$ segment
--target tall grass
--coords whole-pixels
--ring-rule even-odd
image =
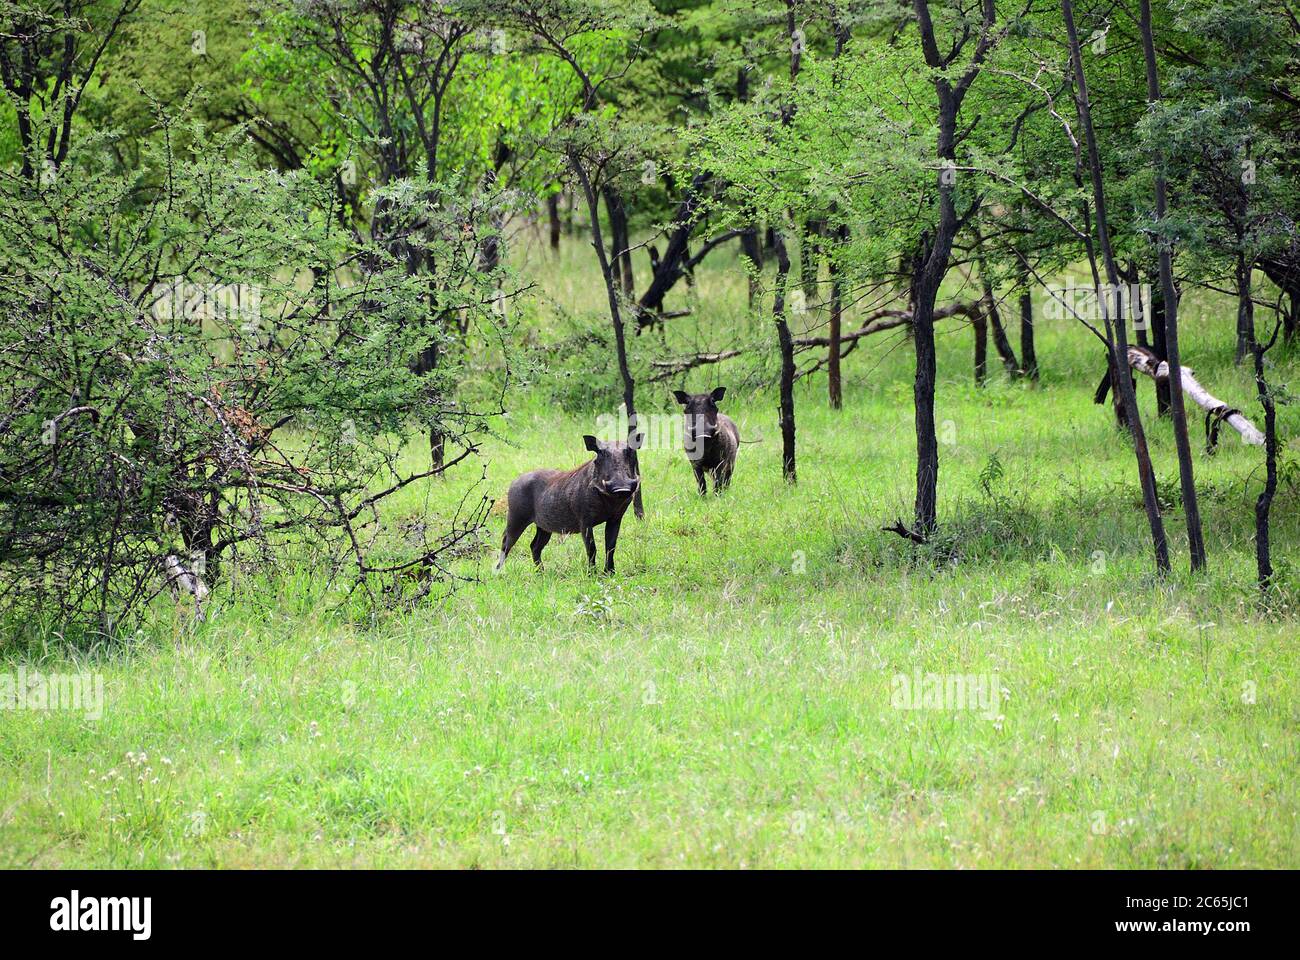
[[[1175,445],[1141,386],[1157,474],[1167,495],[1175,575],[1156,580],[1130,446],[1090,395],[1102,369],[1096,345],[1075,326],[1046,322],[1038,333],[1042,386],[1003,381],[972,387],[969,329],[950,320],[939,334],[941,447],[939,543],[920,551],[879,527],[910,512],[914,464],[908,343],[889,333],[863,344],[846,362],[845,410],[829,411],[821,376],[799,382],[799,485],[782,482],[767,318],[745,305],[745,280],[728,252],[699,272],[694,315],[632,340],[639,372],[655,359],[744,342],[759,352],[688,376],[692,390],[721,385],[745,441],[728,495],[701,499],[681,451],[647,450],[642,457],[648,517],[624,522],[616,578],[589,574],[578,537],[555,539],[540,572],[517,550],[499,576],[490,572],[503,519],[496,515],[478,551],[457,561],[458,589],[375,617],[346,600],[305,560],[215,597],[211,618],[201,625],[163,602],[137,635],[87,648],[47,641],[4,649],[0,671],[93,672],[106,678],[103,718],[66,710],[0,712],[0,862],[10,866],[1000,866],[1173,867],[1295,866],[1299,859],[1297,752],[1296,489],[1287,483],[1274,507],[1281,593],[1265,606],[1253,585],[1252,502],[1261,481],[1261,451],[1231,442],[1196,462],[1211,567],[1192,579],[1177,505]],[[514,335],[533,362],[485,454],[485,477],[471,467],[410,496],[400,510],[435,523],[472,488],[496,499],[519,471],[582,463],[582,435],[614,407],[613,364],[553,353],[580,335],[604,336],[601,289],[584,246],[573,240],[557,259],[525,233],[515,243],[521,269],[541,286]],[[1183,359],[1215,393],[1257,417],[1249,372],[1231,365],[1232,310],[1216,297],[1187,298]],[[995,677],[996,710],[895,708],[895,676]],[[640,384],[642,411],[674,413],[669,384]],[[1296,359],[1279,354],[1277,380],[1295,379]],[[1296,432],[1297,410],[1283,408],[1281,431]],[[825,320],[814,310],[800,321],[810,330]]]

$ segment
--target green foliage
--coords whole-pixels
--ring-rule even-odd
[[[214,138],[199,125],[166,117],[139,173],[119,174],[106,158],[111,136],[88,139],[74,149],[61,170],[29,180],[13,169],[0,172],[0,243],[6,251],[0,289],[8,322],[0,332],[3,453],[0,457],[0,586],[12,617],[40,613],[52,621],[111,630],[166,584],[165,557],[176,555],[214,581],[227,563],[253,564],[305,546],[332,577],[348,562],[354,581],[420,564],[433,567],[440,533],[397,550],[384,543],[372,558],[366,547],[381,529],[375,483],[386,476],[400,488],[428,472],[395,473],[396,458],[412,431],[433,429],[467,439],[479,420],[445,403],[453,366],[417,375],[410,360],[443,336],[425,311],[471,323],[491,313],[491,285],[456,248],[463,236],[437,228],[427,189],[386,193],[395,229],[408,243],[446,266],[436,285],[379,247],[360,245],[330,214],[328,193],[305,173],[283,175],[253,166],[241,129]]]

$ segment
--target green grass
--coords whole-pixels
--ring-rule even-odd
[[[523,542],[499,576],[490,571],[503,520],[494,514],[481,555],[460,565],[469,581],[449,597],[363,621],[343,615],[317,569],[289,569],[234,598],[218,592],[213,619],[196,627],[162,604],[137,636],[89,650],[8,645],[0,670],[99,671],[107,686],[102,720],[67,711],[0,713],[0,866],[537,866],[1296,867],[1300,862],[1297,732],[1300,638],[1293,606],[1299,525],[1296,492],[1286,487],[1275,505],[1275,554],[1284,582],[1272,607],[1263,608],[1253,585],[1252,505],[1261,478],[1261,452],[1229,441],[1215,458],[1196,453],[1211,571],[1189,577],[1181,513],[1167,511],[1176,573],[1156,580],[1130,448],[1092,398],[1098,351],[1075,326],[1046,324],[1040,335],[1041,388],[995,381],[982,391],[970,387],[970,331],[953,321],[941,328],[939,420],[951,422],[939,477],[943,548],[920,553],[879,526],[909,512],[914,464],[908,344],[881,336],[847,360],[846,409],[829,412],[820,376],[799,386],[799,485],[783,484],[772,390],[750,387],[770,365],[746,359],[690,377],[691,389],[731,384],[725,404],[746,438],[730,493],[701,500],[680,451],[643,453],[647,519],[625,521],[614,579],[589,575],[578,537],[553,539],[544,571],[534,571]],[[564,410],[572,391],[540,367],[484,452],[492,497],[523,469],[576,466],[600,408]],[[700,275],[698,315],[662,343],[652,333],[633,343],[639,361],[768,335],[766,320],[745,313],[742,278],[725,259]],[[1259,420],[1250,377],[1230,365],[1230,310],[1207,298],[1186,312],[1184,355],[1211,390]],[[996,675],[1002,699],[995,712],[893,709],[892,678],[916,673]],[[536,252],[525,266],[579,322],[598,330],[599,288],[576,242],[557,268]],[[1162,491],[1178,490],[1173,442],[1141,385]],[[398,509],[449,511],[479,474],[470,467]],[[671,384],[641,386],[643,409],[671,413]],[[598,399],[611,393],[612,364],[588,372]],[[1295,433],[1298,411],[1284,410],[1283,431]],[[568,330],[544,328],[539,351]],[[1294,379],[1296,362],[1284,359],[1275,376]]]

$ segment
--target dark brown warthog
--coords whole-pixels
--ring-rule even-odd
[[[534,561],[540,568],[542,552],[554,533],[581,533],[589,562],[594,567],[596,558],[593,527],[605,523],[605,572],[614,573],[614,553],[622,519],[640,483],[636,450],[622,442],[601,442],[588,434],[583,438],[587,449],[596,453],[596,458],[571,471],[539,470],[522,474],[511,485],[507,494],[508,514],[501,552],[495,569],[500,570],[513,546],[531,523],[538,528],[530,546]]]
[[[708,394],[688,394],[683,391],[674,391],[675,399],[684,407],[684,448],[693,467],[701,496],[707,494],[706,473],[714,477],[714,493],[720,493],[728,487],[733,473],[740,440],[737,427],[731,419],[718,411],[717,403],[725,394],[726,387],[718,387]]]

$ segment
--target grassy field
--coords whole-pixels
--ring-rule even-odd
[[[616,578],[589,575],[577,536],[552,541],[544,571],[534,571],[523,542],[499,576],[490,571],[503,520],[494,514],[481,557],[461,564],[469,581],[448,598],[361,623],[334,612],[319,570],[286,568],[255,597],[218,595],[214,617],[195,628],[162,606],[137,636],[91,649],[5,646],[0,671],[97,672],[106,680],[102,719],[67,710],[0,713],[0,866],[861,867],[1294,867],[1300,864],[1300,634],[1293,605],[1300,529],[1296,491],[1285,487],[1275,504],[1275,552],[1285,587],[1267,610],[1254,589],[1252,521],[1262,453],[1230,440],[1216,457],[1195,456],[1211,571],[1191,579],[1180,512],[1167,510],[1176,574],[1156,581],[1130,447],[1090,396],[1099,372],[1097,348],[1078,328],[1059,321],[1040,330],[1043,383],[970,386],[970,330],[952,320],[940,332],[941,546],[920,552],[879,527],[909,513],[914,466],[908,344],[884,335],[847,359],[846,409],[830,412],[820,376],[799,385],[799,485],[781,482],[774,395],[749,359],[690,377],[691,390],[729,384],[725,403],[746,440],[729,494],[701,500],[680,450],[643,453],[647,519],[624,521]],[[555,398],[575,391],[540,370],[484,450],[491,496],[526,468],[576,466],[602,403],[568,410]],[[699,278],[697,315],[662,345],[653,334],[635,342],[640,360],[724,344],[735,328],[766,336],[766,322],[745,320],[742,277],[722,258]],[[1259,420],[1250,377],[1231,366],[1231,308],[1199,299],[1186,310],[1184,359],[1215,393]],[[896,709],[895,677],[977,675],[995,684],[997,700],[981,709]],[[536,253],[524,266],[577,324],[600,308],[600,290],[577,242],[558,266]],[[1161,489],[1176,500],[1177,475],[1172,437],[1141,386]],[[474,466],[431,490],[434,507],[449,511],[479,474]],[[672,413],[671,383],[641,387],[644,410]],[[1294,381],[1299,363],[1281,357],[1277,377]],[[607,390],[613,365],[587,373]],[[1284,432],[1300,428],[1294,407],[1283,414]],[[542,334],[538,356],[565,331]]]

